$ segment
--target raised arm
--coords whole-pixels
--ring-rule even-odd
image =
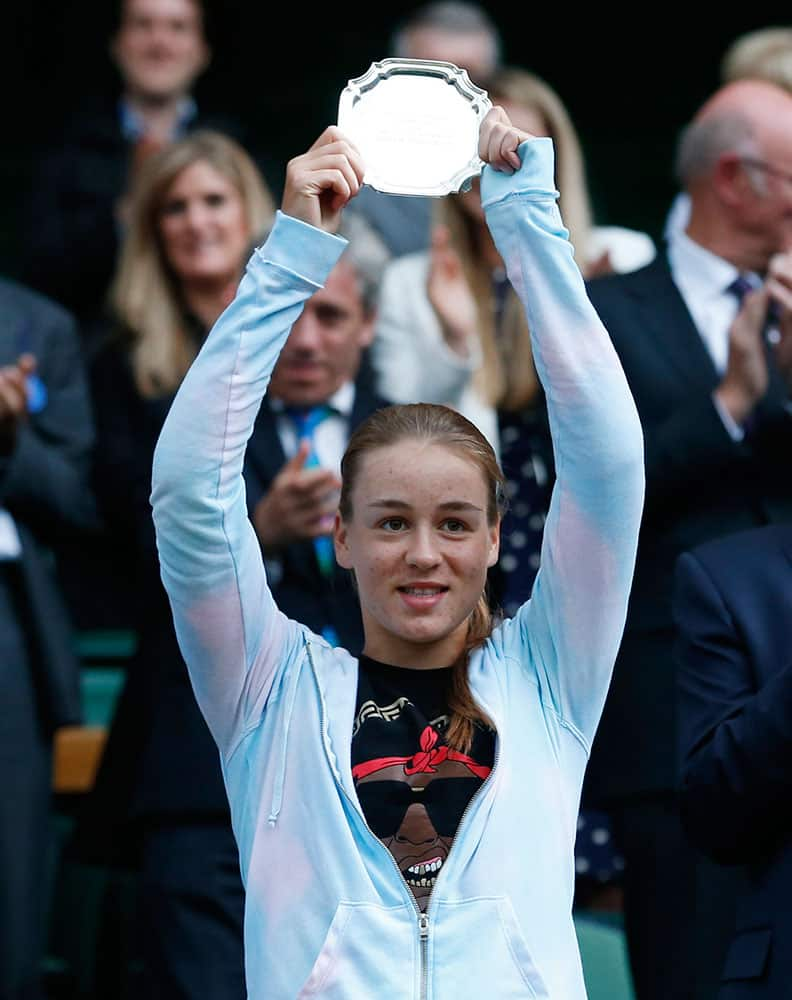
[[[552,140],[532,138],[511,127],[501,109],[492,109],[488,130],[483,128],[480,155],[490,163],[482,176],[482,200],[492,235],[526,311],[537,370],[546,395],[556,466],[556,482],[544,531],[540,569],[531,599],[504,629],[505,640],[516,652],[528,643],[545,702],[589,745],[600,716],[623,629],[634,564],[644,490],[642,433],[634,403],[610,339],[590,303],[555,202]]]
[[[177,635],[201,708],[222,751],[230,753],[245,733],[260,719],[276,672],[291,643],[302,642],[300,628],[278,612],[268,589],[259,545],[247,514],[242,473],[246,445],[277,357],[307,298],[321,286],[347,244],[334,235],[344,204],[358,191],[363,170],[357,153],[335,128],[329,128],[305,155],[289,162],[282,209],[267,242],[253,254],[235,298],[216,323],[181,386],[163,428],[154,457],[152,503],[163,582],[169,594]]]

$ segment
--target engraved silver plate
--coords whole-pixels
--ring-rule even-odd
[[[465,71],[449,62],[388,58],[372,64],[365,74],[350,81],[339,98],[338,126],[360,150],[365,166],[364,182],[381,192],[407,195],[440,196],[459,191],[481,171],[483,164],[478,155],[479,125],[491,106],[486,92],[473,84]]]

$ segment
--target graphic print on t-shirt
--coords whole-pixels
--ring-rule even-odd
[[[391,853],[422,911],[426,908],[430,894],[448,856],[458,825],[469,802],[491,770],[494,752],[494,732],[482,727],[477,729],[470,756],[450,748],[444,740],[448,719],[444,713],[427,719],[426,709],[437,708],[437,691],[411,691],[419,696],[414,701],[404,696],[379,702],[371,698],[359,704],[354,730],[352,771],[360,804],[369,826]],[[432,671],[438,681],[447,679],[447,671]],[[417,671],[407,671],[411,683]]]

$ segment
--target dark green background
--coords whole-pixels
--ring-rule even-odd
[[[717,86],[720,58],[727,45],[743,31],[784,22],[789,6],[753,4],[751,16],[719,10],[711,5],[633,7],[624,15],[605,5],[580,14],[572,4],[492,3],[485,5],[504,32],[506,61],[537,71],[558,90],[573,115],[583,142],[598,221],[644,229],[657,239],[674,187],[670,172],[676,133],[703,99]],[[234,113],[249,125],[256,142],[279,164],[305,149],[324,125],[335,119],[338,95],[348,78],[363,73],[373,59],[385,56],[394,22],[419,4],[332,3],[319,15],[319,7],[292,2],[278,4],[280,31],[274,28],[272,3],[241,0],[210,1],[211,33],[215,56],[197,91],[203,108]],[[3,103],[4,138],[0,168],[0,271],[14,275],[20,201],[24,196],[33,158],[55,134],[65,114],[93,91],[114,91],[118,83],[106,53],[114,0],[70,0],[60,3],[5,4],[0,41],[0,91]]]

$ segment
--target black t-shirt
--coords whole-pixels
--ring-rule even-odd
[[[490,772],[494,762],[495,732],[487,727],[477,725],[469,755],[448,748],[444,738],[448,725],[448,694],[452,668],[414,669],[392,666],[361,656],[352,749],[352,771],[360,804],[369,826],[388,848],[422,910],[426,908],[431,891],[447,857],[458,826],[467,805]]]

